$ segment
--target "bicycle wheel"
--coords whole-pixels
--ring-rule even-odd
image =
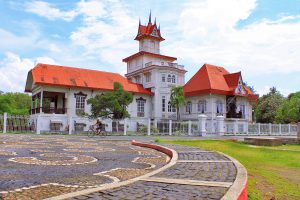
[[[88,137],[94,137],[95,135],[95,131],[94,131],[90,129],[89,131],[88,129],[88,134],[87,132]]]

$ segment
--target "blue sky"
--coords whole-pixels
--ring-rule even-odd
[[[138,21],[140,17],[143,24],[147,22],[150,8],[153,16],[160,23],[162,35],[166,40],[161,44],[161,53],[167,55],[178,57],[178,63],[183,64],[188,71],[186,75],[186,82],[190,79],[204,63],[208,63],[223,66],[231,72],[242,71],[243,78],[249,85],[253,85],[257,92],[261,95],[267,92],[269,87],[275,86],[285,95],[300,90],[300,0],[202,0],[192,1],[170,0],[163,1],[159,0],[130,0],[126,1],[114,0],[85,1],[81,0],[65,1],[56,0],[48,1],[18,1],[0,0],[0,91],[23,91],[24,89],[27,72],[38,62],[95,69],[99,70],[117,72],[122,74],[126,73],[126,66],[122,59],[138,51],[138,43],[133,40],[137,31]]]

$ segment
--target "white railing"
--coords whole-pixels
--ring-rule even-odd
[[[200,120],[181,120],[179,121],[172,119],[152,120],[148,118],[140,117],[135,118],[130,118],[122,120],[113,120],[107,119],[102,121],[105,125],[105,130],[112,135],[152,135],[157,136],[161,135],[170,136],[174,135],[181,136],[215,136],[224,135],[245,136],[249,135],[258,136],[296,136],[298,129],[297,124],[273,124],[253,123],[249,123],[245,121],[227,121],[226,119],[222,121],[218,120],[207,120],[202,124]],[[89,130],[90,125],[95,124],[96,120],[85,117],[70,117],[59,115],[54,115],[44,114],[28,116],[9,116],[6,114],[0,116],[0,132],[29,132],[44,133],[53,132],[71,134],[81,134]]]
[[[184,69],[184,65],[179,65],[178,63],[166,62],[162,61],[162,62],[155,61],[151,61],[146,63],[145,62],[145,67],[153,66],[168,67],[172,67],[180,69],[184,70],[182,69]]]

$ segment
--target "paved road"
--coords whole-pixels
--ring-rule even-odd
[[[147,173],[166,164],[167,159],[166,155],[156,151],[132,146],[128,140],[124,141],[111,140],[106,142],[100,137],[96,137],[91,139],[87,137],[57,136],[19,135],[0,135],[0,194],[6,199],[40,199],[61,194],[85,189],[109,183],[121,181]]]
[[[132,200],[137,199],[141,200],[164,199],[196,200],[203,199],[211,200],[221,199],[235,180],[237,172],[234,163],[226,157],[218,153],[205,151],[200,149],[175,145],[170,145],[165,144],[162,145],[173,149],[178,152],[178,162],[173,166],[155,175],[125,186],[92,193],[90,194],[75,197],[71,200],[80,200],[103,199],[115,200],[120,199]]]

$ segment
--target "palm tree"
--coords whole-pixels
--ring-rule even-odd
[[[185,102],[185,98],[183,88],[182,86],[176,86],[172,87],[171,91],[170,102],[171,106],[177,107],[176,108],[177,116],[177,120],[179,120],[180,119],[179,108],[182,104],[183,106]]]

